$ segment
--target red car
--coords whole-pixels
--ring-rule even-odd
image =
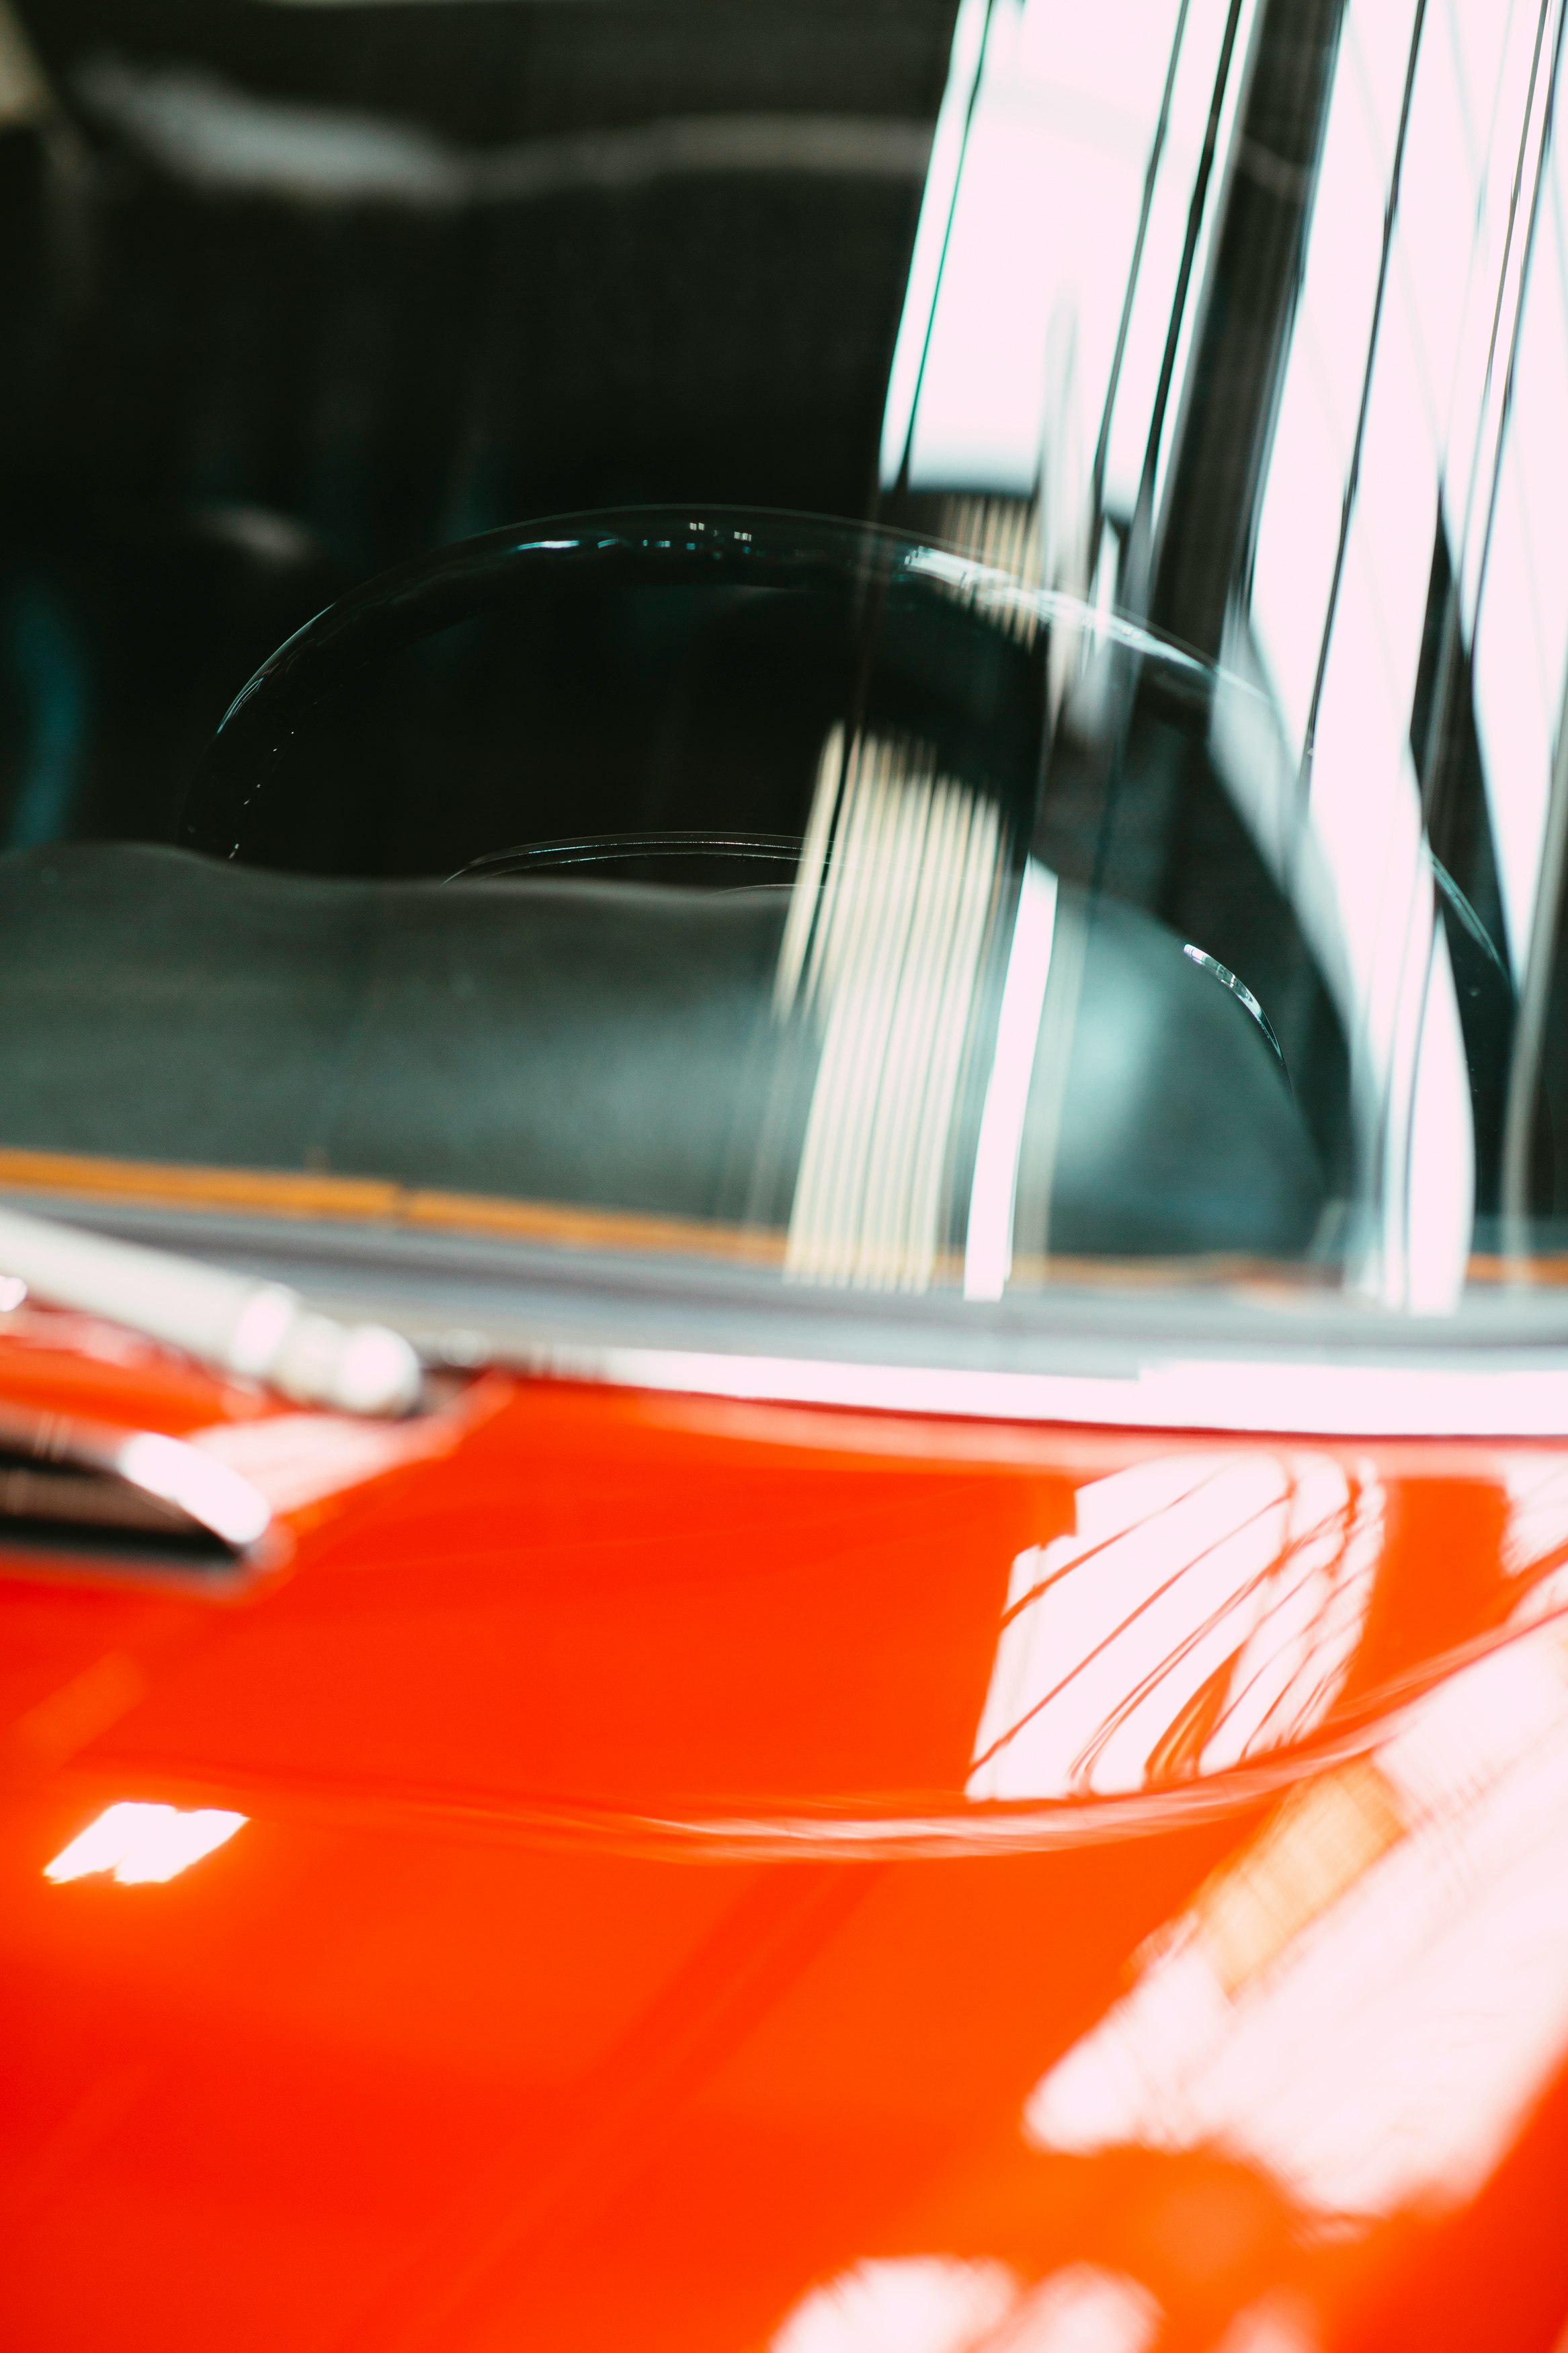
[[[0,474],[0,2343],[18,2353],[1291,2353],[1560,2346],[1568,2318],[1568,181],[1559,0],[11,0],[0,12],[0,180],[7,342]]]

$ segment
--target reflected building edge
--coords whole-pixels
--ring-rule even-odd
[[[1381,1737],[1378,1722],[1446,1672],[1559,1618],[1568,1596],[1568,1478],[1551,1453],[1520,1451],[1426,1466],[1344,1451],[1211,1448],[1161,1453],[1074,1485],[1072,1529],[1015,1556],[964,1792],[975,1805],[1117,1797],[1213,1779],[1336,1731],[1370,1751]],[[1441,1598],[1445,1579],[1465,1590],[1458,1609]],[[1452,1527],[1448,1551],[1436,1551],[1446,1516]]]
[[[1329,1710],[1355,1652],[1382,1550],[1384,1490],[1371,1465],[1347,1470],[1330,1459],[1256,1452],[1228,1458],[1166,1456],[1078,1490],[1076,1534],[1018,1556],[967,1788],[972,1799],[1003,1799],[1133,1791],[1187,1775],[1207,1775],[1306,1737]]]
[[[1073,11],[1044,0],[961,8],[889,383],[880,452],[882,510],[1037,587],[1145,620],[1215,660],[1203,776],[1173,755],[1133,656],[1096,651],[1080,629],[1049,629],[1047,760],[1032,847],[1044,870],[1173,923],[1257,990],[1310,1113],[1336,1051],[1344,1054],[1350,1134],[1313,1121],[1331,1189],[1315,1242],[1370,1299],[1418,1314],[1445,1314],[1508,1252],[1552,1241],[1550,1124],[1557,1090],[1562,709],[1568,642],[1568,496],[1557,417],[1568,385],[1562,141],[1555,133],[1562,11],[1469,0],[1391,8],[1327,0]],[[1187,872],[1194,828],[1239,826],[1280,913],[1272,941]]]
[[[925,624],[908,628],[871,693],[867,676],[900,630],[861,528],[860,642],[707,608],[667,640],[679,679],[646,775],[618,741],[586,799],[588,713],[562,724],[578,755],[533,794],[539,849],[561,846],[544,815],[630,844],[651,816],[686,856],[716,806],[767,817],[773,853],[805,850],[768,1042],[786,1063],[757,1169],[694,1170],[682,1214],[765,1229],[791,1282],[905,1291],[953,1286],[979,1303],[1114,1260],[1258,1261],[1391,1310],[1435,1317],[1553,1245],[1568,1063],[1561,919],[1563,703],[1568,649],[1568,491],[1558,422],[1568,379],[1558,0],[1111,0],[1086,14],[1060,0],[963,0],[921,34],[947,72],[900,112],[725,113],[478,147],[339,104],[305,108],[170,63],[76,56],[55,103],[19,37],[6,45],[16,121],[82,119],[193,215],[210,204],[291,207],[290,224],[365,217],[466,237],[557,205],[624,213],[679,187],[724,210],[730,183],[877,216],[853,314],[875,517],[917,535],[915,571],[984,626],[952,653],[969,699],[934,680]],[[1287,1110],[1224,1079],[1233,1181],[1205,1167],[1205,1215],[1058,1218],[1056,1159],[1090,1113],[1066,1066],[1097,1059],[1135,998],[1180,996],[1154,964],[1171,939],[1261,1007],[1290,1078]],[[518,746],[551,732],[525,693],[503,727],[472,712],[460,855],[429,814],[366,850],[364,810],[245,835],[237,863],[443,875],[498,856]],[[622,669],[584,629],[607,703],[644,694],[649,642]],[[429,677],[407,691],[408,738],[463,732]],[[744,669],[803,734],[780,754],[786,726],[715,683]],[[1137,975],[1113,1020],[1098,1020],[1097,955]],[[260,555],[267,518],[237,504],[222,527]],[[571,1186],[560,1168],[517,1155],[516,1188]],[[728,1066],[692,1085],[724,1106],[746,1089]],[[1142,1140],[1113,1102],[1101,1122],[1125,1161]],[[475,434],[493,441],[505,398],[487,378]],[[237,852],[210,809],[184,845]],[[42,678],[53,659],[23,615],[20,652]],[[1168,1106],[1144,1093],[1143,1124],[1164,1149]],[[646,828],[639,877],[673,879]],[[805,925],[819,966],[784,982]],[[863,514],[837,476],[824,511]],[[468,1191],[506,1190],[492,1171],[462,1170]],[[499,688],[476,653],[474,705]],[[1191,1126],[1215,1124],[1194,1077]],[[639,1166],[618,1192],[658,1189]]]

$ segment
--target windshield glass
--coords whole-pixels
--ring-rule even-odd
[[[707,1300],[897,1295],[1003,1334],[1070,1294],[1240,1302],[1271,1314],[1514,1313],[1554,1297],[1568,1251],[1568,965],[1562,955],[1568,581],[1568,233],[1552,11],[1410,0],[879,0],[744,12],[713,0],[0,2],[6,533],[0,561],[0,1191],[327,1235],[468,1239]]]

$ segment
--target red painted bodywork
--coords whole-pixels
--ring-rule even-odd
[[[1219,2146],[1043,2152],[1019,2131],[1030,2087],[1123,1993],[1166,1927],[1276,1817],[1287,1777],[1336,1772],[1374,1716],[1498,1636],[1516,1596],[1504,1558],[1507,1472],[1496,1446],[1316,1448],[1377,1465],[1390,1498],[1373,1609],[1323,1753],[1222,1788],[1189,1781],[1153,1799],[967,1810],[963,1793],[1016,1555],[1071,1528],[1077,1486],[1159,1451],[1244,1451],[1245,1441],[991,1427],[684,1400],[486,1376],[388,1440],[399,1460],[290,1514],[274,1561],[226,1593],[89,1567],[17,1566],[3,1580],[0,1715],[4,1729],[0,2342],[11,2348],[579,2348],[760,2349],[814,2286],[864,2261],[932,2255],[1005,2263],[1026,2285],[1082,2262],[1141,2282],[1175,2346],[1219,2344],[1237,2316],[1297,2332],[1262,2344],[1551,2346],[1568,2309],[1568,2097],[1547,2065],[1479,2186],[1347,2229],[1303,2211],[1277,2177]],[[276,1412],[268,1402],[100,1329],[37,1316],[0,1340],[0,1398],[176,1434]],[[42,1867],[107,1802],[127,1797],[234,1807],[250,1819],[230,1843],[166,1884],[49,1883]]]

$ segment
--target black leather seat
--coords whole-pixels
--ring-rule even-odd
[[[333,1170],[461,1191],[707,1218],[744,1215],[763,1102],[779,1053],[771,996],[788,893],[776,889],[720,892],[576,881],[371,881],[282,875],[147,846],[77,845],[16,852],[0,860],[0,1145],[185,1163]],[[1075,954],[1053,962],[1051,987],[1073,992],[1041,1030],[1067,1058],[1047,1166],[1022,1172],[1019,1250],[1047,1233],[1052,1253],[1298,1252],[1310,1240],[1321,1189],[1310,1144],[1277,1060],[1248,1014],[1147,916],[1064,891],[1058,922]],[[811,1071],[773,1149],[797,1162]]]

